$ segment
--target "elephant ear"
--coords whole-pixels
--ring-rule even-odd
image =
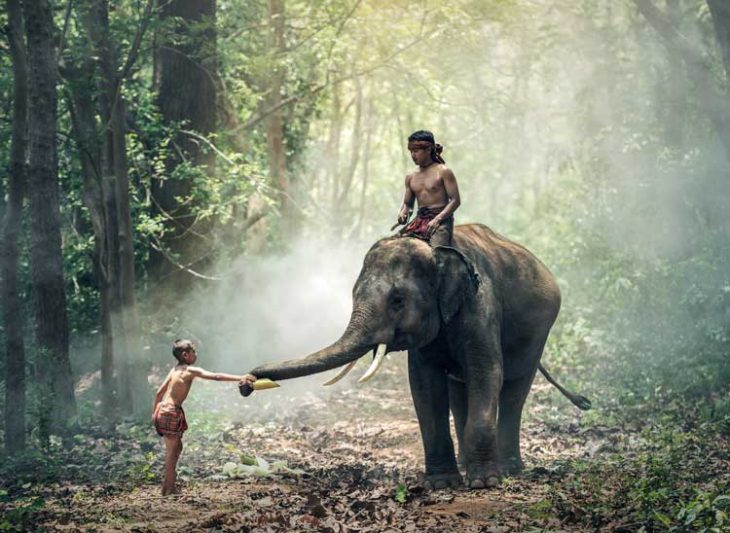
[[[447,324],[459,310],[466,299],[476,294],[480,283],[479,276],[474,267],[473,263],[460,251],[452,247],[442,246],[436,246],[433,251],[439,273],[438,296],[439,308],[442,321]]]

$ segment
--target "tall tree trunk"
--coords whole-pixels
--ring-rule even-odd
[[[361,239],[363,235],[363,223],[365,219],[366,211],[367,190],[369,178],[369,167],[371,148],[371,139],[374,134],[373,107],[372,101],[368,99],[366,104],[365,119],[365,141],[363,162],[362,169],[362,186],[360,194],[358,222],[353,233]]]
[[[120,96],[112,111],[112,127],[114,142],[114,173],[116,177],[116,208],[118,216],[118,233],[120,269],[119,283],[122,314],[123,341],[126,347],[125,356],[122,374],[124,389],[132,393],[126,404],[129,412],[139,419],[148,414],[149,402],[147,396],[146,370],[149,362],[144,360],[141,335],[135,290],[136,285],[132,227],[129,194],[128,164],[126,156],[125,127],[124,123],[125,107],[124,101]]]
[[[721,53],[725,70],[726,81],[730,82],[730,4],[725,0],[706,0],[711,14],[716,36]]]
[[[47,427],[50,415],[54,424],[49,429],[61,432],[65,430],[67,425],[75,421],[76,411],[72,373],[69,358],[69,334],[62,261],[56,133],[57,109],[56,89],[57,79],[57,66],[53,40],[53,13],[48,0],[26,1],[23,5],[26,27],[29,73],[29,138],[28,195],[31,215],[30,238],[31,275],[34,292],[37,342],[40,353],[37,365],[41,388],[41,428]]]
[[[273,68],[270,74],[268,91],[265,105],[265,109],[275,109],[265,120],[268,152],[269,174],[280,194],[280,206],[282,225],[282,235],[287,236],[292,228],[290,223],[292,214],[289,204],[289,198],[291,193],[287,168],[283,121],[282,98],[281,90],[285,74],[283,56],[286,50],[285,35],[285,13],[283,0],[268,0],[269,32],[269,49],[273,59]]]
[[[128,163],[126,150],[125,101],[121,91],[122,80],[117,73],[117,61],[111,43],[107,0],[93,0],[86,6],[85,17],[87,29],[99,66],[99,101],[104,130],[105,147],[101,165],[103,176],[102,184],[106,218],[108,266],[108,294],[102,294],[102,303],[108,301],[108,316],[102,313],[102,322],[112,329],[113,353],[124,354],[124,358],[117,357],[120,380],[118,389],[121,406],[139,419],[145,412],[149,403],[145,401],[146,393],[145,366],[142,355],[141,336],[135,296],[135,279],[131,216],[129,201]]]
[[[361,122],[362,116],[363,98],[361,82],[359,78],[355,78],[356,95],[355,98],[355,113],[352,131],[350,154],[350,159],[347,170],[343,178],[342,188],[340,192],[338,204],[340,211],[337,218],[345,215],[348,197],[359,161],[362,141],[361,132]]]
[[[94,236],[93,267],[100,294],[100,318],[102,338],[101,357],[102,411],[103,419],[108,426],[113,426],[116,416],[114,369],[114,359],[112,313],[116,281],[112,279],[112,268],[111,263],[115,264],[109,245],[109,217],[104,199],[104,190],[102,171],[102,150],[97,133],[96,114],[92,97],[95,88],[89,85],[89,81],[93,79],[93,67],[88,60],[80,70],[69,67],[65,68],[66,76],[72,78],[73,92],[67,91],[68,106],[71,112],[72,128],[73,134],[78,145],[84,185],[82,193],[82,199],[89,212]],[[117,297],[116,313],[121,308]]]
[[[676,51],[669,53],[667,58],[669,66],[668,79],[665,87],[660,87],[660,98],[665,100],[659,107],[664,127],[664,136],[668,145],[674,147],[680,147],[684,139],[684,129],[686,122],[686,96],[688,92],[686,74],[680,53]],[[681,8],[679,0],[666,0],[666,11],[668,19],[675,28],[679,26],[681,15]]]
[[[341,103],[341,96],[342,84],[336,84],[332,89],[332,102],[329,137],[325,150],[326,159],[325,164],[325,174],[326,178],[325,183],[329,183],[330,187],[329,192],[331,196],[329,203],[330,207],[329,210],[333,218],[336,218],[338,213],[338,203],[340,192],[340,180],[339,176],[340,156],[340,146],[343,114]],[[341,220],[335,219],[332,229],[339,237],[341,230]]]
[[[7,32],[13,68],[13,116],[7,209],[4,222],[2,240],[0,245],[3,319],[5,333],[6,365],[5,394],[5,448],[8,455],[17,453],[25,449],[25,413],[26,407],[25,366],[25,349],[23,333],[22,304],[18,289],[18,235],[21,228],[23,201],[25,195],[28,116],[27,102],[28,74],[24,39],[23,18],[19,0],[7,0],[8,26]]]
[[[165,122],[169,124],[183,124],[183,129],[192,130],[205,138],[215,131],[217,124],[216,101],[216,81],[217,60],[215,22],[216,18],[216,0],[158,0],[163,25],[157,38],[155,77],[158,89],[158,104]],[[183,132],[174,137],[166,163],[166,178],[152,181],[152,192],[155,214],[163,214],[165,231],[160,245],[182,265],[194,265],[211,254],[211,245],[206,237],[208,228],[194,220],[193,204],[179,200],[189,196],[193,190],[192,176],[175,177],[175,169],[185,162],[211,176],[215,170],[214,153],[197,139]],[[159,251],[151,250],[151,269],[153,278],[165,281],[164,287],[174,287],[178,291],[185,288],[192,280],[186,271],[177,268]]]

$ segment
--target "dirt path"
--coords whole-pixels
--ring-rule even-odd
[[[221,406],[221,399],[202,393],[188,411],[192,422],[180,466],[182,495],[161,498],[157,480],[126,489],[110,484],[47,487],[46,507],[38,526],[48,530],[81,531],[355,531],[517,531],[532,527],[563,530],[578,530],[550,515],[546,496],[558,484],[554,466],[610,444],[606,437],[578,432],[577,412],[542,383],[537,383],[529,409],[554,411],[555,423],[546,424],[532,416],[523,427],[523,449],[528,469],[520,477],[508,479],[497,489],[475,491],[449,490],[426,493],[417,481],[423,460],[419,431],[402,371],[398,366],[384,376],[377,385],[367,388],[344,385],[322,397],[296,390],[276,396],[258,392],[258,399],[243,405],[238,398],[234,407]],[[303,475],[277,474],[267,477],[232,478],[222,475],[224,462],[236,462],[243,451],[273,461],[285,460],[288,465],[305,471]],[[152,472],[161,470],[162,447],[158,442],[153,449]],[[215,413],[236,412],[247,422],[226,421]],[[201,424],[201,412],[210,413],[205,424]]]

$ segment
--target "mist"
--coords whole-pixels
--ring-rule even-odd
[[[10,0],[0,10],[3,42],[0,46],[0,279],[3,307],[0,397],[0,529],[27,530],[63,527],[100,530],[117,527],[247,530],[253,528],[385,530],[395,524],[413,530],[723,530],[727,528],[730,442],[730,11],[722,0],[518,0],[251,2],[225,0],[71,3],[66,6]],[[431,130],[461,190],[455,224],[482,223],[533,252],[557,278],[562,305],[540,361],[559,382],[591,400],[592,410],[578,410],[537,374],[528,397],[518,439],[502,436],[514,420],[507,401],[488,425],[468,411],[459,455],[474,490],[463,490],[453,461],[445,462],[446,492],[432,493],[420,474],[430,468],[424,449],[450,450],[445,433],[418,426],[454,401],[453,391],[417,414],[410,395],[406,353],[395,353],[371,382],[355,383],[369,357],[334,387],[321,387],[336,371],[281,382],[279,388],[241,397],[234,381],[196,380],[184,402],[190,422],[178,471],[188,498],[158,498],[177,491],[169,466],[180,459],[180,441],[160,440],[160,419],[148,421],[154,393],[177,362],[171,352],[174,339],[189,338],[198,345],[197,367],[240,376],[260,365],[304,357],[338,340],[352,311],[352,291],[367,252],[378,239],[392,235],[411,163],[406,138],[415,130]],[[285,470],[252,473],[251,455],[300,467],[307,475]],[[467,410],[480,391],[468,380]]]
[[[393,123],[376,129],[369,158],[372,196],[368,200],[368,237],[375,239],[378,225],[391,220],[400,202],[404,175],[411,167],[403,149],[407,135],[417,129],[431,129],[459,183],[463,203],[455,215],[457,223],[481,222],[529,247],[558,276],[563,292],[563,311],[548,350],[594,368],[597,376],[610,372],[666,387],[703,387],[707,380],[727,380],[727,368],[712,378],[699,369],[695,385],[675,383],[674,368],[705,368],[723,360],[728,340],[728,276],[727,271],[730,192],[727,152],[707,120],[726,111],[705,102],[706,80],[693,79],[655,31],[643,22],[632,3],[523,2],[513,11],[486,10],[462,31],[447,29],[433,40],[433,47],[422,47],[397,59],[400,67],[375,72],[376,82],[366,88],[371,99],[365,104],[379,110],[387,92],[400,96]],[[711,28],[698,3],[680,29],[692,46],[701,49]],[[312,140],[311,169],[327,165],[326,139]],[[344,118],[343,147],[362,132],[347,129],[354,112]],[[706,61],[717,60],[717,49],[708,48]],[[577,334],[575,325],[587,321],[587,330]],[[330,228],[319,226],[314,231],[326,233]]]
[[[259,364],[302,357],[335,341],[345,328],[351,308],[351,290],[367,249],[393,225],[403,194],[403,176],[414,169],[405,149],[407,134],[418,129],[431,129],[459,183],[463,203],[455,215],[457,223],[482,223],[528,247],[557,275],[563,292],[563,309],[548,350],[603,371],[623,367],[623,375],[646,371],[647,359],[663,367],[686,361],[689,346],[700,343],[718,357],[727,338],[729,278],[723,266],[729,250],[716,246],[730,233],[728,157],[700,110],[697,82],[687,76],[652,29],[639,21],[633,5],[534,1],[513,10],[473,11],[468,18],[439,21],[436,14],[423,16],[434,30],[426,45],[394,57],[391,64],[373,70],[357,84],[347,81],[338,87],[340,101],[351,100],[337,120],[337,143],[333,145],[333,116],[325,110],[310,123],[304,156],[291,168],[299,219],[295,238],[283,244],[271,237],[276,221],[262,221],[258,239],[264,244],[213,267],[219,281],[208,281],[155,317],[148,347],[149,361],[162,367],[172,364],[169,345],[175,338],[190,337],[201,345],[199,365],[226,372],[246,372]],[[365,142],[370,150],[357,158],[348,197],[334,204],[332,171],[342,177]],[[75,366],[79,371],[93,366],[97,346],[76,338]],[[708,20],[688,18],[682,30],[693,44],[700,47]],[[390,19],[390,8],[356,14],[370,29]],[[417,27],[395,24],[390,40],[405,42],[419,35]],[[382,47],[384,37],[373,29],[363,33],[363,42]],[[583,333],[576,333],[577,323],[589,324]],[[353,101],[362,96],[359,118]]]
[[[181,319],[187,330],[186,334],[199,340],[201,347],[201,364],[241,371],[246,371],[265,362],[302,357],[337,340],[347,325],[352,307],[351,290],[362,266],[362,260],[370,244],[335,244],[322,241],[299,241],[284,253],[261,256],[243,256],[234,262],[229,275],[215,286],[192,299]]]

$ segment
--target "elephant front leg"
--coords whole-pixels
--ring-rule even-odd
[[[500,479],[500,473],[497,440],[497,413],[502,382],[502,371],[501,360],[492,360],[485,364],[480,363],[478,368],[472,368],[468,374],[467,385],[468,414],[464,431],[464,445],[467,462],[466,469],[466,482],[468,487],[476,489],[498,486]]]
[[[430,363],[419,350],[410,350],[408,357],[409,377],[412,396],[418,419],[425,453],[425,484],[427,489],[439,489],[461,485],[462,479],[457,467],[449,425],[449,394],[446,374],[443,369]]]

